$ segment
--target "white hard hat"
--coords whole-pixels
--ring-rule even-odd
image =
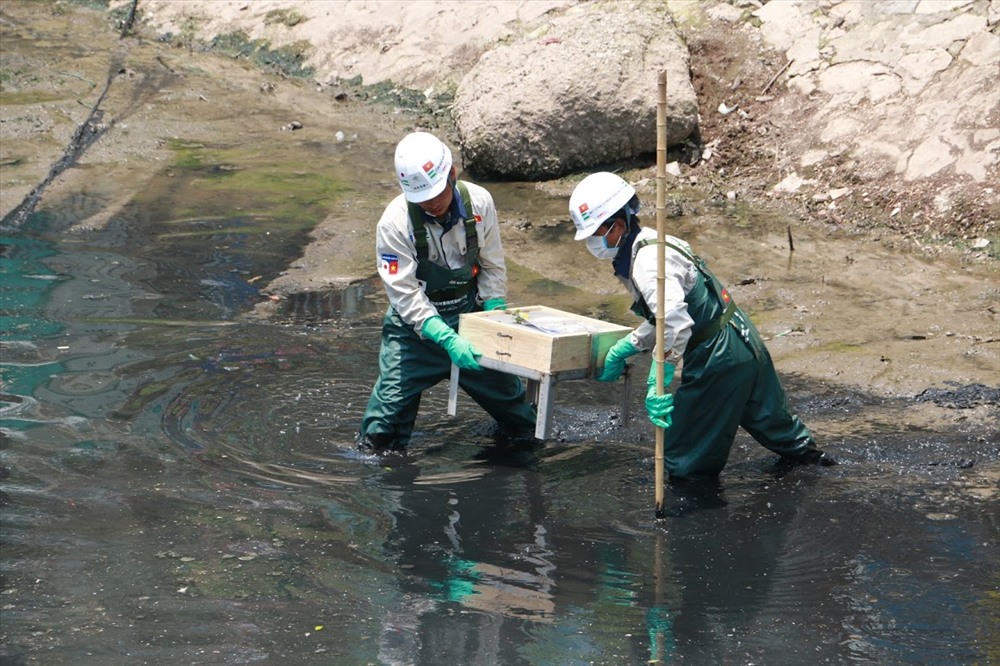
[[[630,202],[636,194],[635,189],[619,176],[608,172],[597,172],[586,177],[576,186],[570,198],[569,211],[577,230],[574,240],[582,240],[591,236],[603,222]]]
[[[446,145],[430,133],[422,132],[414,132],[406,136],[398,143],[395,153],[395,163],[396,175],[407,201],[418,203],[432,199],[443,191],[447,185],[449,175],[453,165],[451,152]]]

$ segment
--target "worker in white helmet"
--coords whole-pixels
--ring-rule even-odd
[[[389,203],[377,225],[375,246],[378,272],[388,295],[389,307],[383,321],[378,377],[361,423],[357,446],[368,452],[402,451],[409,444],[422,392],[450,376],[452,362],[462,369],[458,384],[497,421],[503,432],[519,438],[535,431],[536,408],[524,400],[524,386],[518,377],[479,367],[477,350],[456,332],[460,313],[505,308],[507,277],[496,209],[489,191],[472,183],[457,180],[450,149],[436,137],[426,132],[414,132],[401,139],[395,151],[395,171],[402,193]]]
[[[632,311],[646,320],[610,349],[598,381],[614,381],[620,377],[629,356],[664,345],[664,387],[670,386],[678,363],[683,360],[681,382],[674,395],[655,395],[655,362],[649,375],[646,405],[651,422],[666,429],[664,440],[664,464],[672,480],[718,476],[726,464],[737,430],[741,426],[764,446],[787,460],[808,464],[831,465],[836,461],[817,447],[813,437],[803,422],[789,411],[786,395],[761,337],[747,315],[736,306],[728,292],[686,242],[672,236],[665,237],[664,340],[656,341],[658,237],[655,230],[639,226],[639,204],[634,188],[616,174],[601,172],[588,175],[575,187],[568,208],[576,228],[575,240],[584,240],[594,257],[611,261],[615,274],[635,300]]]

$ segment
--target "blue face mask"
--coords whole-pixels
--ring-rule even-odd
[[[586,239],[586,246],[592,255],[599,259],[606,260],[613,260],[618,252],[618,246],[610,247],[607,244],[606,234],[605,236],[591,236]]]

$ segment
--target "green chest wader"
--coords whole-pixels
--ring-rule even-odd
[[[698,271],[698,276],[696,284],[685,297],[688,313],[694,323],[687,349],[692,350],[702,343],[713,337],[731,323],[741,336],[752,348],[749,329],[728,292],[708,268],[700,257],[668,242],[664,241],[665,245],[679,253],[693,263]],[[640,298],[632,304],[631,311],[655,325],[655,312],[646,304],[645,299]],[[639,250],[648,245],[656,245],[656,240],[647,239],[639,242]],[[637,292],[641,292],[632,280]]]
[[[380,373],[361,424],[361,435],[384,442],[392,442],[395,447],[405,447],[412,433],[422,392],[450,376],[451,362],[444,350],[431,341],[420,338],[414,328],[404,323],[395,309],[390,308],[383,323],[382,341],[379,358]],[[430,261],[428,254],[428,235],[419,206],[409,204],[409,215],[413,230],[418,263],[416,277],[424,283],[425,293],[448,324],[455,329],[460,314],[473,311],[476,307],[479,248],[475,217],[472,213],[471,201],[465,184],[458,182],[458,211],[466,234],[467,250],[464,265],[454,269],[445,268]],[[499,423],[515,432],[533,432],[536,418],[534,406],[524,400],[524,387],[519,377],[492,370],[461,373],[459,386]]]
[[[464,265],[454,269],[447,268],[434,263],[428,257],[428,233],[423,221],[424,215],[422,209],[415,204],[408,204],[409,217],[414,230],[414,239],[418,263],[416,276],[425,286],[425,292],[440,314],[453,325],[456,315],[474,310],[477,293],[476,280],[479,270],[478,262],[479,250],[475,216],[471,212],[471,200],[465,183],[458,182],[456,187],[458,195],[458,209],[466,234],[467,251]]]
[[[700,258],[669,243],[665,244],[693,262],[699,273],[697,283],[685,297],[688,311],[694,322],[691,338],[685,351],[681,384],[674,394],[673,424],[665,435],[665,466],[671,477],[715,476],[725,467],[738,428],[742,426],[762,445],[780,455],[793,456],[808,446],[813,439],[804,424],[788,410],[787,400],[768,353],[753,324],[735,305],[730,296]],[[634,311],[652,323],[656,318],[641,298],[634,306]],[[657,241],[645,240],[640,247]]]

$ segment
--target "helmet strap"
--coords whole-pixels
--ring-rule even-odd
[[[619,237],[614,246],[608,246],[606,238],[607,234],[605,234],[605,245],[610,248],[619,248],[624,237],[628,235],[629,224],[625,222],[625,228],[620,232]],[[612,226],[607,233],[611,233],[619,221],[625,221],[621,216],[613,218]]]

